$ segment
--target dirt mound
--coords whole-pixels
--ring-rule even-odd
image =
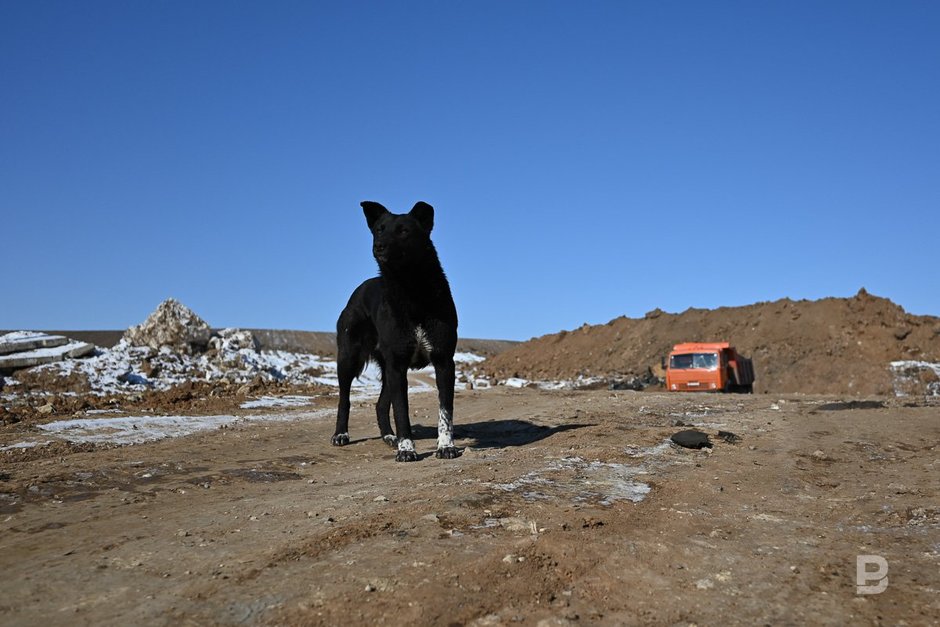
[[[695,341],[729,341],[755,362],[757,392],[855,394],[936,393],[936,362],[940,361],[940,317],[911,315],[889,300],[874,296],[862,289],[853,298],[829,298],[813,301],[785,299],[739,307],[724,307],[713,310],[691,309],[676,315],[656,309],[641,319],[617,318],[604,325],[589,326],[532,339],[485,361],[481,369],[498,378],[517,377],[535,380],[575,379],[579,377],[621,378],[645,374],[649,370],[662,375],[662,361],[675,343]]]
[[[208,344],[212,334],[211,329],[207,323],[186,306],[171,297],[161,303],[142,324],[130,327],[124,334],[124,338],[131,346],[147,346],[156,350],[165,346],[171,348],[174,352],[188,355],[204,351]]]

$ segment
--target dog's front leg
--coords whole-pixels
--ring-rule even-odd
[[[435,457],[445,459],[454,459],[460,455],[459,449],[454,446],[453,437],[453,418],[455,375],[455,366],[452,356],[441,356],[436,358],[432,356],[434,366],[439,398],[438,445]]]
[[[407,365],[395,364],[389,364],[385,374],[385,381],[388,386],[396,425],[396,433],[398,437],[396,461],[403,462],[410,462],[418,460],[413,439],[408,410],[407,389]]]

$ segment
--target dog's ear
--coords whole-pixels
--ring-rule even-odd
[[[372,201],[364,201],[360,203],[366,218],[368,227],[371,231],[375,224],[380,217],[388,213],[388,211],[382,204]]]
[[[418,221],[418,222],[429,234],[433,228],[434,210],[432,206],[422,201],[418,201],[414,206],[410,212],[409,215]]]

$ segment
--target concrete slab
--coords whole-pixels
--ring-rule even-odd
[[[92,353],[95,348],[93,344],[67,340],[67,343],[58,346],[42,348],[0,356],[0,370],[10,370],[35,366],[60,361],[66,358],[80,357]]]
[[[29,351],[36,349],[58,347],[66,344],[70,341],[67,337],[55,335],[49,335],[42,333],[18,331],[0,336],[0,355]]]

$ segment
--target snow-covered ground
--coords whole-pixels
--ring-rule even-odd
[[[125,445],[138,444],[241,424],[256,422],[315,420],[331,416],[335,410],[330,408],[312,411],[250,415],[244,416],[225,415],[203,416],[133,416],[104,418],[94,417],[80,418],[51,422],[37,426],[45,437],[26,441],[0,448],[0,451],[46,445],[52,442],[48,436],[74,443],[114,444]]]

